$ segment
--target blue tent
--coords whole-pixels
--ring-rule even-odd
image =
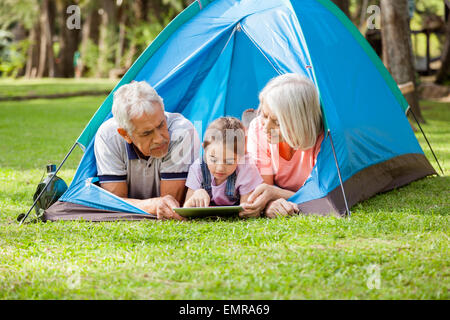
[[[338,164],[349,206],[372,196],[435,173],[420,146],[405,115],[408,105],[391,76],[370,46],[346,16],[330,0],[199,0],[192,4],[172,21],[139,57],[99,108],[76,142],[86,150],[70,187],[57,204],[65,203],[64,211],[73,205],[84,210],[90,208],[106,212],[117,212],[142,215],[144,212],[101,188],[95,182],[97,173],[93,147],[96,131],[103,122],[110,118],[113,92],[123,85],[132,81],[147,81],[164,99],[166,111],[181,113],[193,122],[201,137],[209,122],[224,115],[240,117],[244,109],[258,107],[258,93],[272,77],[286,73],[299,73],[307,76],[315,83],[320,93],[324,118],[326,137],[323,141],[316,165],[305,185],[289,200],[297,203],[303,212],[329,213],[333,212],[344,213],[346,209],[338,172]]]

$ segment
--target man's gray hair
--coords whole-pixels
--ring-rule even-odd
[[[142,116],[144,113],[148,114],[152,114],[158,106],[156,104],[164,110],[163,100],[157,93],[155,89],[150,86],[147,82],[143,81],[138,82],[134,81],[130,83],[122,86],[114,93],[112,109],[112,113],[120,128],[124,128],[130,135],[133,132],[134,128],[131,121],[134,118]]]

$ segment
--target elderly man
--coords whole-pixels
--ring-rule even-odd
[[[172,208],[179,207],[185,196],[185,182],[189,168],[198,156],[200,142],[196,131],[192,123],[180,114],[165,112],[162,99],[150,85],[143,81],[128,84],[121,87],[115,92],[112,109],[113,117],[102,124],[96,134],[94,146],[99,179],[102,188],[120,197],[137,207],[149,213],[156,214],[158,219],[182,219]]]

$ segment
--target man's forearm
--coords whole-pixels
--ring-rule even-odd
[[[148,213],[155,214],[156,216],[157,212],[157,205],[160,198],[158,197],[159,198],[154,198],[142,200],[138,199],[126,198],[121,198],[136,207]]]
[[[142,199],[128,198],[128,186],[126,182],[112,182],[110,183],[102,183],[101,186],[104,189],[119,197],[125,201],[142,210],[148,213],[157,215],[157,210],[158,204],[162,198],[158,197],[147,199]]]

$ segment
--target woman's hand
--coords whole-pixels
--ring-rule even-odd
[[[210,203],[210,198],[208,193],[203,189],[199,189],[195,191],[194,192],[190,198],[185,202],[184,207],[208,207]]]
[[[257,218],[261,216],[261,211],[258,209],[245,209],[244,207],[245,203],[240,205],[244,208],[244,211],[239,212],[239,217],[242,218]]]
[[[245,211],[254,212],[262,212],[268,203],[276,198],[276,191],[275,186],[264,183],[255,188],[255,189],[250,195],[245,203],[241,205]]]
[[[265,214],[268,218],[274,218],[282,216],[289,216],[299,212],[299,210],[297,204],[288,201],[282,198],[276,200],[269,203],[266,209]]]

